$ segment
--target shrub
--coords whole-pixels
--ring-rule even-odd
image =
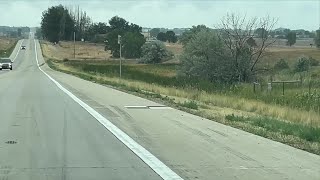
[[[313,66],[318,66],[319,65],[319,61],[311,57],[310,56],[309,61],[310,65]]]
[[[172,57],[172,53],[169,52],[166,48],[162,42],[158,41],[153,41],[145,43],[142,47],[142,57],[140,61],[142,63],[160,63],[161,61],[169,58]]]
[[[309,60],[308,58],[303,56],[304,57],[301,57],[299,58],[297,63],[295,65],[294,72],[300,72],[307,71],[309,70],[309,66],[310,66]]]
[[[211,82],[224,83],[231,83],[236,81],[239,79],[239,75],[236,70],[231,55],[228,50],[224,46],[222,41],[216,33],[212,31],[202,30],[193,36],[194,37],[186,44],[183,52],[180,58],[181,62],[179,69],[179,75],[188,77],[192,77],[199,78],[207,80]],[[239,65],[239,69],[244,70],[247,66],[249,61],[245,61],[246,57],[245,58],[246,53],[244,52],[238,57]]]
[[[180,106],[185,107],[190,109],[194,109],[197,110],[198,108],[198,104],[194,101],[186,101],[182,103],[179,103]]]
[[[63,61],[64,62],[66,62],[70,60],[68,58],[64,58]]]
[[[288,64],[284,59],[280,59],[274,66],[275,71],[276,70],[280,70],[289,69],[289,65]]]

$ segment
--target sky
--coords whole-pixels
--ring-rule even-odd
[[[145,0],[0,0],[0,25],[13,26],[25,26],[34,27],[40,25],[42,12],[51,6],[61,4],[70,7],[79,5],[81,9],[87,12],[94,22],[107,22],[112,17],[116,15],[124,18],[128,21],[139,25],[143,27],[148,27],[153,28],[157,27],[172,28],[188,28],[194,25],[203,24],[210,27],[215,27],[227,13],[233,13],[250,18],[253,17],[263,17],[268,16],[279,19],[275,27],[283,27],[291,29],[298,29],[315,30],[320,28],[320,0],[240,0]]]

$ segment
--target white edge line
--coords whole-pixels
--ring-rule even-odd
[[[123,106],[126,108],[148,108],[148,106]]]
[[[39,70],[43,72],[56,86],[69,96],[82,107],[98,121],[104,126],[118,139],[133,152],[143,161],[156,173],[163,179],[166,180],[183,180],[182,178],[173,171],[157,158],[147,150],[136,142],[134,140],[104,117],[88,105],[82,101],[66,89],[50,76],[40,68],[38,59],[37,48],[36,40],[34,38],[36,59]]]
[[[149,107],[149,109],[154,110],[171,110],[174,108],[163,106],[165,107]]]
[[[22,40],[19,47],[17,48],[19,48],[18,51],[15,56],[13,60],[11,61],[14,62],[15,61],[21,49],[21,46],[24,41],[24,39],[22,39]]]

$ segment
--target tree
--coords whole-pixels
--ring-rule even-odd
[[[139,25],[131,23],[128,27],[128,30],[129,32],[140,33],[142,32],[142,27],[139,26]]]
[[[135,58],[140,57],[141,51],[141,46],[144,44],[145,40],[142,34],[141,35],[142,28],[139,26],[135,24],[131,23],[131,24],[121,17],[115,16],[109,20],[110,27],[108,28],[106,48],[107,49],[111,50],[112,56],[115,57],[120,57],[119,45],[118,42],[118,35],[122,36],[121,37],[121,42],[123,49],[123,53],[124,57],[129,58]]]
[[[239,81],[248,81],[254,77],[259,72],[267,70],[266,68],[260,68],[257,66],[260,62],[265,53],[266,48],[273,44],[275,40],[263,35],[258,37],[259,43],[255,46],[250,46],[248,40],[254,37],[254,30],[259,28],[264,29],[266,34],[271,31],[276,22],[276,20],[269,17],[261,18],[255,18],[248,20],[244,17],[239,16],[234,14],[229,14],[223,18],[219,27],[218,26],[219,37],[221,38],[231,57],[233,68]]]
[[[157,40],[159,40],[165,42],[167,41],[166,33],[160,32],[157,36]]]
[[[310,35],[310,31],[304,31],[304,33],[307,37],[308,36]]]
[[[310,32],[309,37],[310,38],[311,38],[315,39],[316,35],[316,32],[312,31],[314,32]]]
[[[154,28],[150,30],[150,36],[153,37],[157,37],[160,32],[160,28]]]
[[[144,36],[140,33],[136,32],[127,32],[122,38],[122,50],[123,57],[128,58],[137,58],[141,57],[141,48],[142,46],[145,42],[145,40]]]
[[[121,30],[115,29],[109,32],[108,33],[106,38],[107,38],[106,46],[105,48],[111,51],[112,56],[115,57],[120,57],[120,51],[119,47],[120,49],[118,42],[118,35],[122,35],[123,37],[123,32]]]
[[[296,42],[296,33],[291,31],[287,34],[286,38],[287,40],[287,45],[291,46],[295,44]]]
[[[98,23],[96,23],[92,25],[94,29],[95,33],[100,34],[106,34],[108,30],[108,27],[106,23],[100,22]]]
[[[110,29],[110,31],[117,30],[123,31],[127,31],[129,26],[129,22],[128,22],[124,19],[118,16],[116,16],[112,17],[109,21]]]
[[[247,44],[251,47],[256,47],[257,45],[255,40],[253,40],[255,39],[251,37],[247,39]]]
[[[284,29],[283,32],[286,37],[287,35],[287,34],[292,30],[288,29]]]
[[[192,39],[185,45],[184,50],[181,56],[181,65],[179,70],[179,74],[189,77],[195,77],[201,79],[205,79],[212,82],[230,83],[235,82],[237,78],[232,61],[231,55],[221,39],[216,32],[212,31],[202,30],[200,32],[196,33]]]
[[[162,60],[170,58],[172,55],[166,48],[164,44],[162,42],[158,41],[152,41],[145,43],[142,47],[142,57],[140,61],[142,63],[160,63]]]
[[[91,24],[87,31],[86,30],[85,38],[90,41],[97,42],[99,41],[100,43],[101,40],[98,40],[101,36],[98,35],[106,34],[108,30],[108,28],[107,24],[100,22],[98,23]],[[105,40],[106,39],[102,40],[102,42]]]
[[[72,9],[68,10],[71,17],[75,24],[74,26],[74,30],[76,33],[76,40],[86,39],[87,32],[91,25],[91,18],[87,15],[86,11],[83,11],[83,10],[79,8],[79,6],[73,10]]]
[[[259,28],[255,30],[255,32],[258,36],[260,38],[264,38],[269,35],[268,34],[268,33],[266,29],[262,28]]]
[[[17,33],[18,37],[21,37],[22,35],[22,29],[20,28],[18,28]]]
[[[317,48],[320,48],[320,29],[316,31],[316,36],[314,37],[314,41],[316,45]]]
[[[209,30],[209,28],[208,28],[204,25],[197,25],[199,26],[194,26],[189,30],[183,33],[181,36],[179,41],[185,46],[196,34],[202,30]]]
[[[270,31],[268,34],[273,38],[274,38],[276,34],[275,31]]]
[[[58,5],[60,6],[53,6],[47,10],[43,12],[42,16],[41,27],[42,33],[44,37],[45,38],[52,42],[59,42],[61,39],[66,40],[70,40],[72,37],[72,33],[74,30],[74,22],[69,13],[62,5]]]
[[[172,31],[167,31],[166,34],[166,39],[167,39],[169,43],[176,43],[177,42],[177,38],[174,32]]]
[[[303,56],[299,58],[297,63],[296,63],[294,68],[294,72],[299,72],[308,71],[310,67],[310,62],[308,58],[304,56]]]
[[[42,33],[41,28],[36,28],[36,32],[35,35],[37,39],[39,39],[43,38],[42,35]]]
[[[19,36],[18,35],[17,31],[11,31],[9,32],[10,36],[11,37],[15,38]]]

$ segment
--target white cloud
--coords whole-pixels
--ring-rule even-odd
[[[121,16],[129,21],[145,27],[188,27],[199,24],[204,24],[211,27],[219,22],[221,18],[229,12],[233,12],[241,14],[245,14],[249,17],[255,16],[259,17],[269,15],[279,19],[277,26],[286,27],[293,29],[299,29],[301,28],[313,30],[318,29],[320,25],[320,1],[315,0],[311,1],[298,1],[294,0],[290,1],[286,0],[277,1],[273,0],[269,1],[254,1],[252,0],[234,1],[184,0],[122,0],[118,1],[114,0],[93,0],[89,1],[77,0],[15,0],[0,0],[0,12],[4,12],[0,20],[0,25],[12,25],[17,26],[21,25],[34,26],[38,26],[41,20],[41,13],[50,6],[61,4],[68,6],[75,5],[79,5],[82,9],[87,11],[88,15],[95,21],[100,21],[107,22],[112,16],[117,15]]]

